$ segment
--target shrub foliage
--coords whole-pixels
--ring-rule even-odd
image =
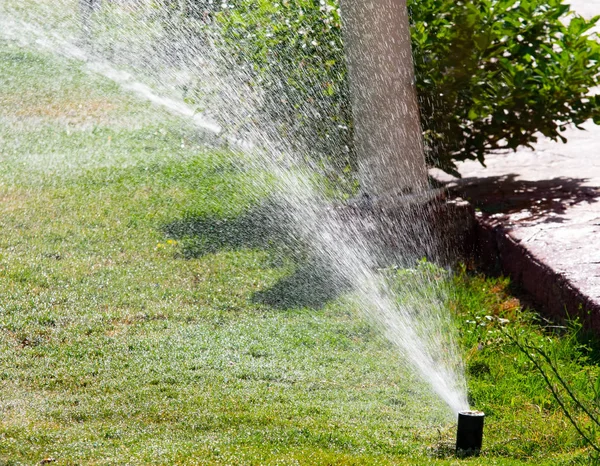
[[[431,162],[448,171],[454,171],[456,160],[477,159],[483,163],[486,153],[500,149],[514,149],[535,143],[538,132],[553,139],[564,139],[560,133],[567,123],[580,124],[591,118],[598,119],[600,100],[589,97],[590,89],[598,84],[600,49],[598,43],[587,35],[598,19],[589,21],[574,15],[567,27],[564,23],[570,8],[559,0],[473,0],[457,2],[453,0],[414,0],[412,4],[413,29],[412,33],[422,120]]]
[[[255,73],[255,80],[264,91],[264,111],[272,121],[276,122],[282,135],[288,139],[288,143],[299,146],[315,160],[334,162],[332,176],[341,169],[350,167],[353,161],[352,150],[351,110],[347,85],[339,9],[336,0],[285,0],[279,3],[268,1],[239,0],[233,3],[234,8],[224,9],[218,17],[222,29],[225,46],[244,64],[250,63]]]
[[[514,149],[534,143],[540,133],[551,138],[565,140],[561,133],[569,123],[578,125],[591,118],[600,123],[600,98],[590,95],[590,89],[599,84],[600,46],[590,31],[599,19],[586,20],[574,14],[562,0],[408,0],[412,23],[412,37],[422,122],[429,164],[455,174],[455,161],[474,159],[484,162],[486,154],[502,149]],[[223,28],[226,47],[242,61],[252,63],[257,79],[267,92],[267,111],[275,109],[272,116],[280,121],[282,130],[314,151],[352,166],[352,127],[342,40],[338,0],[283,0],[276,2],[261,0],[238,0],[227,3],[216,16]]]

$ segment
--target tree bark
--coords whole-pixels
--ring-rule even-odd
[[[362,193],[371,197],[393,199],[408,193],[418,194],[424,192],[428,187],[427,169],[424,155],[423,138],[417,101],[408,14],[406,0],[340,0],[353,109],[355,140]]]

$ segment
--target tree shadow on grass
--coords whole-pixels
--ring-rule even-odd
[[[265,304],[275,308],[282,309],[305,307],[319,309],[329,302],[337,299],[340,295],[349,290],[349,286],[337,277],[334,272],[317,258],[313,258],[297,263],[293,274],[283,278],[270,288],[254,294],[252,301],[256,303]]]
[[[163,230],[167,237],[181,241],[183,258],[191,259],[225,250],[234,250],[246,248],[264,249],[279,246],[287,246],[289,242],[289,235],[286,231],[285,225],[274,218],[276,211],[273,203],[267,203],[253,208],[235,217],[201,216],[187,216],[164,226]]]
[[[284,277],[274,284],[271,288],[256,292],[252,297],[252,302],[267,305],[277,309],[301,308],[303,307],[320,308],[349,290],[349,285],[339,278],[321,257],[300,241],[294,233],[294,226],[281,212],[282,207],[270,200],[235,217],[226,218],[214,216],[190,216],[182,218],[164,226],[163,231],[167,237],[179,241],[184,259],[192,259],[222,251],[248,249],[263,249],[270,253],[274,265],[292,262],[294,266],[291,274]]]

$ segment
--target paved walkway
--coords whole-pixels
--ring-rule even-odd
[[[572,315],[581,307],[586,308],[587,319],[591,326],[600,330],[600,201],[600,127],[590,123],[584,125],[586,132],[574,128],[565,133],[567,144],[544,139],[536,143],[535,150],[523,149],[515,153],[495,154],[486,159],[487,169],[476,162],[464,162],[459,167],[463,180],[444,179],[455,185],[460,193],[483,212],[478,214],[487,245],[484,249],[493,249],[505,272],[511,274],[514,280],[532,294],[547,311],[556,316],[564,315],[565,310]],[[574,10],[588,18],[600,13],[600,0],[570,0]]]

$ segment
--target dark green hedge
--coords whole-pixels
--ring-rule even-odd
[[[501,149],[514,149],[534,143],[539,133],[555,139],[564,139],[560,133],[569,122],[578,125],[591,118],[599,120],[600,98],[590,96],[590,89],[599,84],[600,46],[589,34],[598,18],[588,21],[570,13],[569,7],[560,0],[408,0],[412,23],[412,37],[422,121],[429,164],[454,173],[456,160],[475,159],[484,162],[486,154]],[[258,0],[232,0],[216,15],[222,28],[225,47],[241,61],[252,64],[256,78],[268,96],[264,110],[280,123],[282,133],[319,156],[336,161],[336,167],[352,167],[352,127],[338,5],[337,0],[284,0],[277,2]]]

